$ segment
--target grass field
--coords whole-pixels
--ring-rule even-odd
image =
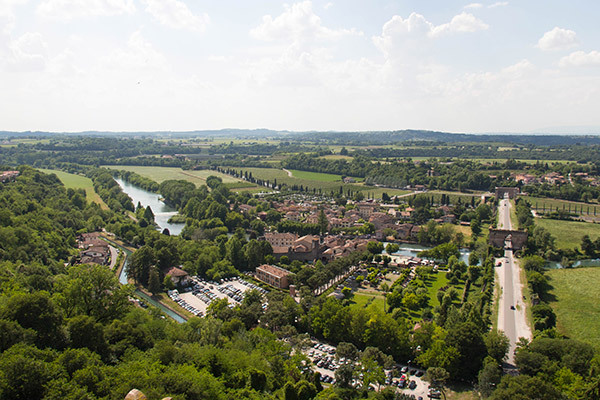
[[[575,221],[565,221],[539,218],[535,220],[536,224],[548,230],[556,239],[556,246],[561,249],[572,249],[581,246],[581,240],[584,235],[589,235],[592,241],[599,237],[600,237],[600,224]]]
[[[278,184],[284,183],[289,186],[295,185],[299,186],[301,185],[305,188],[320,190],[325,194],[329,194],[331,191],[338,192],[341,185],[343,188],[345,194],[349,188],[352,191],[366,190],[366,187],[354,184],[345,184],[339,181],[335,182],[330,181],[326,181],[324,175],[330,175],[328,174],[315,173],[320,176],[320,180],[315,180],[316,176],[311,176],[313,179],[300,178],[292,175],[291,178],[286,172],[281,169],[269,168],[239,168],[238,171],[246,171],[252,174],[253,178],[272,181],[276,180]],[[306,172],[302,172],[302,174],[313,174]]]
[[[39,169],[43,172],[49,174],[55,174],[67,188],[79,189],[80,188],[85,190],[87,200],[99,204],[104,210],[109,208],[95,191],[91,179],[86,177],[57,170]]]
[[[131,171],[160,183],[166,180],[185,180],[193,183],[199,186],[205,184],[207,176],[220,176],[224,183],[228,184],[231,190],[242,189],[257,188],[256,185],[249,186],[246,182],[222,173],[210,170],[182,170],[181,168],[167,167],[143,166],[103,166],[106,168]],[[235,186],[236,182],[239,186]]]
[[[533,210],[541,212],[551,212],[559,210],[563,210],[570,211],[579,215],[588,215],[592,216],[596,215],[600,217],[600,205],[596,204],[590,204],[578,202],[573,202],[564,200],[548,198],[523,197],[531,204]]]
[[[384,299],[383,294],[373,294],[369,293],[355,292],[352,297],[350,303],[350,307],[358,308],[373,307],[382,312],[384,311]]]
[[[550,284],[553,288],[550,293],[554,297],[550,303],[557,316],[557,327],[560,332],[571,338],[587,342],[594,346],[596,350],[600,350],[600,317],[600,304],[598,300],[600,296],[600,268],[576,268],[574,269],[560,269],[550,270],[545,273],[550,279]]]
[[[295,177],[301,179],[311,180],[323,182],[341,182],[341,175],[323,173],[304,171],[294,170],[290,170],[294,178]]]

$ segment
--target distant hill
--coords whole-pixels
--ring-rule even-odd
[[[213,137],[247,139],[262,139],[266,138],[287,139],[293,141],[304,141],[328,144],[359,145],[388,145],[396,143],[421,141],[426,142],[451,143],[472,142],[490,142],[525,145],[529,144],[538,145],[600,145],[600,136],[594,135],[580,135],[528,134],[470,134],[420,130],[376,131],[349,132],[343,131],[328,131],[324,132],[316,131],[301,132],[281,131],[265,129],[222,129],[220,130],[172,131],[138,132],[117,132],[89,131],[69,133],[29,131],[23,132],[0,131],[0,137],[25,137],[80,136],[135,136],[185,138],[193,137],[208,138]]]

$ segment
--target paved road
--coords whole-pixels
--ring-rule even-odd
[[[526,307],[528,303],[524,301],[522,293],[522,284],[520,278],[520,267],[514,258],[512,250],[506,249],[504,254],[504,258],[500,260],[502,264],[498,269],[498,279],[502,291],[499,305],[498,324],[498,329],[504,331],[510,340],[510,346],[507,363],[511,366],[514,366],[514,352],[517,342],[520,337],[531,339],[532,335],[526,320]],[[507,199],[500,200],[499,209],[499,228],[511,230],[510,211],[511,205]]]

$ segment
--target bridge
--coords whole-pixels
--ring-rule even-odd
[[[510,249],[515,250],[521,250],[525,246],[528,236],[527,232],[523,231],[514,230],[496,229],[490,229],[489,234],[489,243],[494,247]]]

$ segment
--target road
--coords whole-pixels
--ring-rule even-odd
[[[522,293],[522,285],[520,277],[520,268],[514,257],[511,249],[506,247],[503,260],[501,258],[501,266],[497,268],[498,274],[498,281],[502,291],[499,304],[498,323],[498,329],[504,331],[510,340],[510,347],[507,361],[509,367],[514,366],[514,351],[519,338],[524,337],[531,340],[532,336],[531,329],[527,324],[526,315],[526,309],[527,303],[524,301]],[[508,199],[500,200],[499,209],[498,229],[504,229],[511,230],[510,211],[511,205]]]

